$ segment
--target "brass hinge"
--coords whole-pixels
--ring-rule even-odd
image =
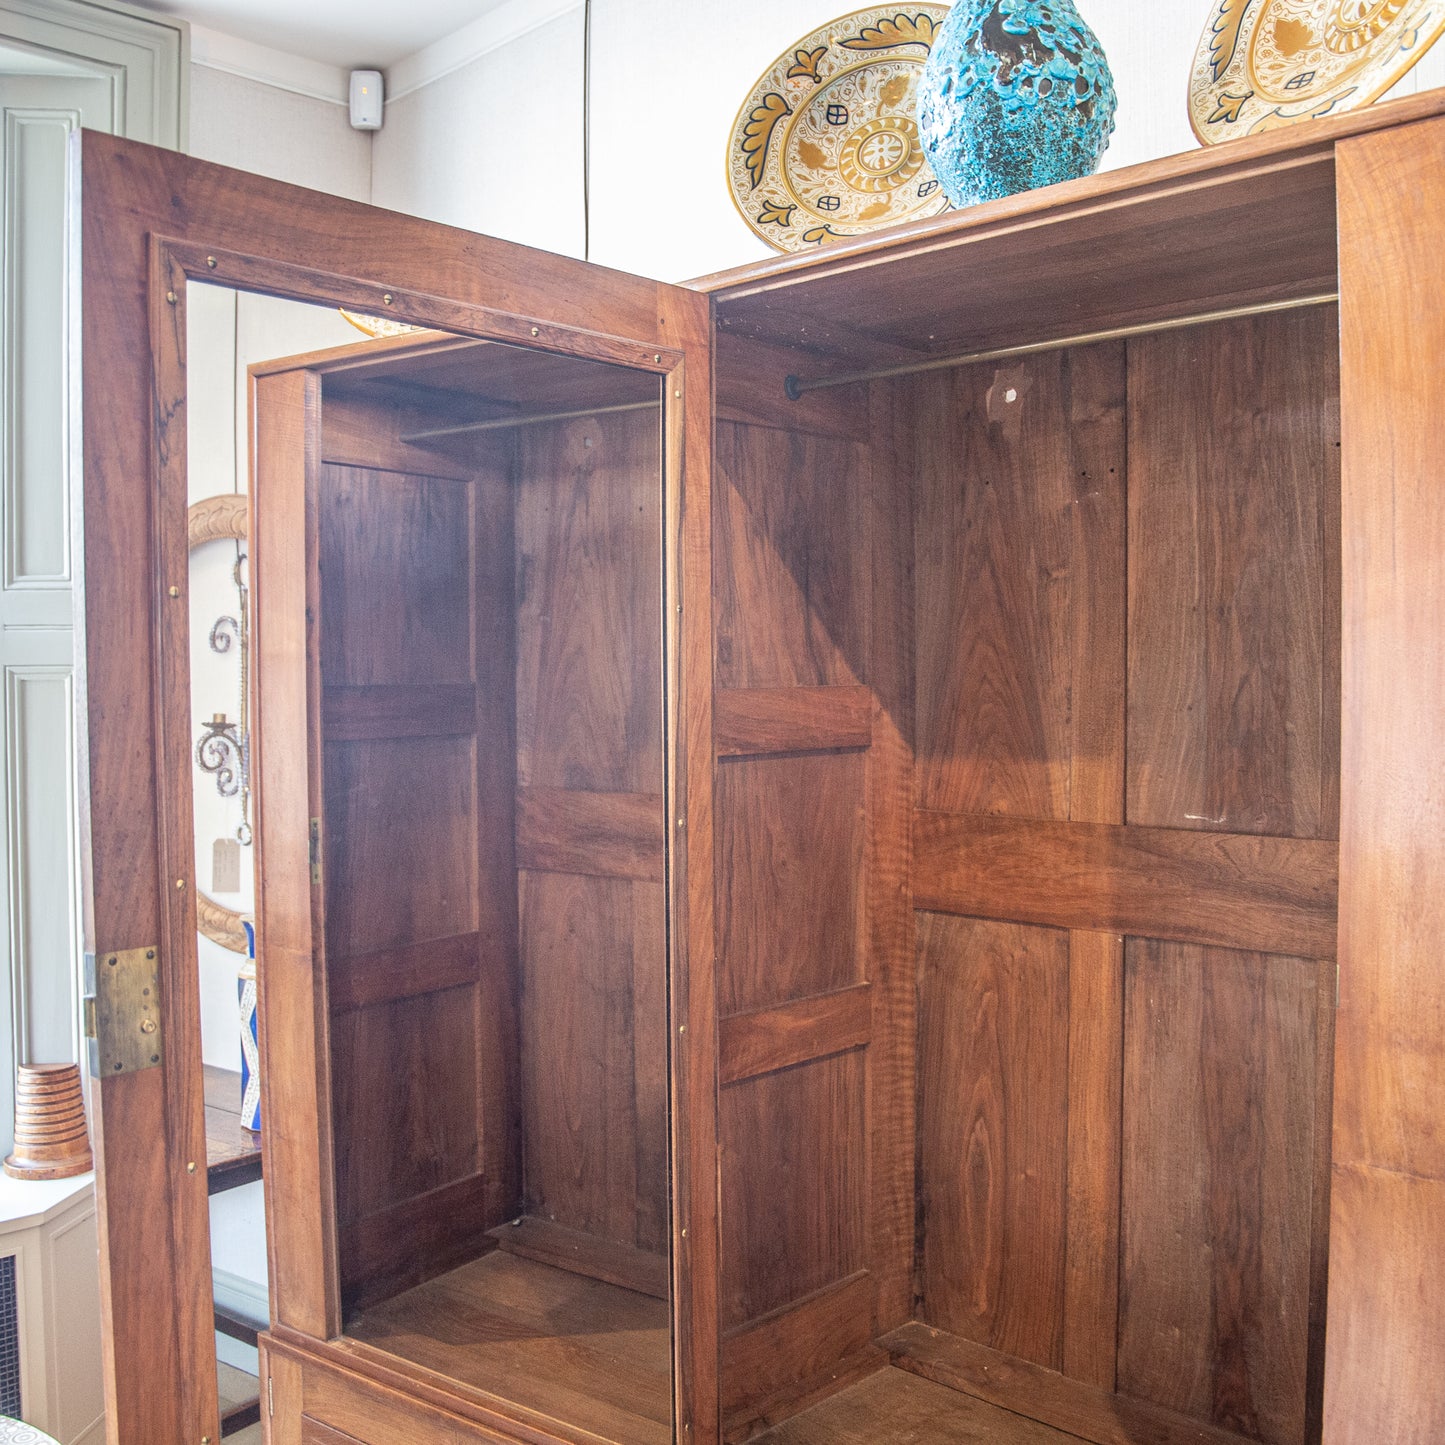
[[[268,1373],[267,1383],[268,1416],[274,1417],[274,1401],[273,1378]]]
[[[312,886],[320,886],[322,878],[321,843],[321,820],[313,816],[310,820],[309,847],[309,854]]]
[[[159,947],[152,947],[85,955],[84,1033],[88,1041],[91,1076],[104,1078],[159,1066],[163,1056],[159,980]]]

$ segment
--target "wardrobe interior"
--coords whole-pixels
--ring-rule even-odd
[[[714,526],[722,1383],[724,1438],[793,1444],[898,1439],[1305,1444],[1320,1435],[1327,1252],[1339,799],[1340,422],[1337,307],[1304,267],[1333,267],[1328,231],[1313,257],[1227,315],[1219,275],[1191,276],[1154,251],[1124,287],[1117,256],[1081,282],[984,243],[967,265],[919,252],[907,263],[846,266],[789,290],[749,277],[719,301]],[[1031,351],[1013,345],[1074,333],[1085,340]],[[886,374],[828,388],[813,381],[880,370]]]
[[[312,678],[313,876],[323,898],[325,1061],[341,1333],[352,1343],[510,1401],[594,1438],[643,1442],[672,1439],[669,1267],[667,940],[664,888],[663,505],[660,380],[619,366],[433,334],[375,341],[253,368],[258,497],[304,484],[312,563],[307,662]]]

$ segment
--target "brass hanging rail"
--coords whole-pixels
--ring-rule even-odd
[[[413,443],[437,438],[471,433],[493,431],[596,416],[611,415],[660,408],[661,399],[657,400],[532,415],[495,418],[484,421],[422,431],[401,436],[400,440],[405,443]]]
[[[792,375],[785,377],[784,388],[789,399],[797,401],[810,392],[873,381],[957,368],[970,364],[1021,357],[1068,348],[1187,328],[1234,319],[1330,304],[1338,302],[1338,292],[1329,292],[1283,301],[1231,308],[1169,320],[1137,324],[1021,345],[1011,346],[844,374],[807,379]]]

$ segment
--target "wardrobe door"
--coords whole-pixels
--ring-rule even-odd
[[[663,390],[667,717],[667,846],[672,1288],[674,1303],[674,1422],[679,1440],[716,1440],[714,1025],[709,974],[712,936],[710,622],[708,597],[709,309],[699,295],[86,132],[77,151],[82,289],[83,469],[82,618],[77,694],[87,950],[144,960],[159,1048],[123,1051],[93,1090],[111,1441],[219,1440],[214,1368],[197,974],[186,570],[186,310],[188,286],[201,282],[381,315],[430,328],[610,362],[655,374]],[[314,600],[318,535],[313,490],[316,380],[299,373],[267,389],[295,444],[271,464],[277,500],[258,524],[268,570],[256,583],[257,662],[268,678],[253,703],[263,736],[256,763],[263,804],[263,1070],[269,1123],[265,1141],[273,1327],[325,1341],[340,1330],[322,931],[324,877],[314,865],[313,819],[322,818]]]

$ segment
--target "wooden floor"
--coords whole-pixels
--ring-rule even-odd
[[[751,1445],[1015,1445],[1079,1445],[1078,1438],[992,1406],[899,1369],[885,1368],[790,1420],[753,1439]]]
[[[360,1313],[346,1327],[347,1336],[621,1445],[671,1445],[669,1311],[666,1302],[499,1250]]]

